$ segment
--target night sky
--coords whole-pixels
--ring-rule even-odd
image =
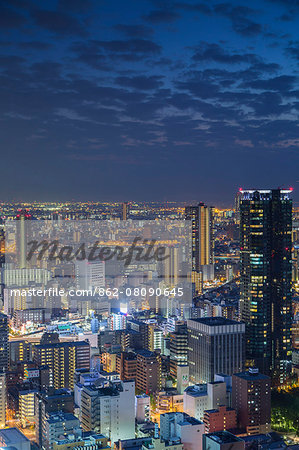
[[[0,200],[97,200],[101,201],[146,200],[196,200],[221,206],[232,205],[237,188],[259,188],[294,187],[294,200],[299,201],[298,151],[299,147],[298,119],[299,105],[298,71],[299,51],[299,0],[234,1],[225,3],[220,1],[90,0],[1,0],[1,65],[0,97],[1,119],[1,167]]]

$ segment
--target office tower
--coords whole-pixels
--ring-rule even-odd
[[[176,322],[175,327],[175,331],[171,332],[169,336],[170,342],[169,346],[170,354],[170,373],[175,379],[177,376],[177,367],[183,367],[188,366],[188,341],[187,324],[183,321],[179,321],[181,322]]]
[[[106,379],[104,384],[96,384],[88,386],[84,386],[81,393],[81,423],[84,430],[89,431],[95,431],[104,435],[110,438],[112,444],[120,439],[131,439],[135,437],[135,383],[131,381],[125,382],[118,380],[108,383]]]
[[[165,258],[163,262],[162,261],[162,266],[163,280],[167,286],[172,287],[176,286],[180,280],[179,279],[179,274],[180,276],[179,269],[180,269],[179,264],[179,249],[175,246],[169,246],[165,248]]]
[[[54,446],[53,445],[56,440],[61,436],[71,434],[75,432],[80,429],[80,423],[79,419],[70,413],[60,412],[53,412],[46,416],[44,420],[43,429],[43,448],[49,450],[53,450]]]
[[[1,429],[5,427],[6,419],[6,377],[5,373],[0,373],[0,429]]]
[[[47,392],[37,392],[35,395],[35,399],[36,431],[36,441],[39,447],[40,448],[44,448],[45,430],[44,431],[45,421],[46,417],[51,413],[56,413],[60,411],[68,413],[74,413],[74,396],[71,392],[64,389],[56,390],[52,388]]]
[[[245,443],[242,439],[227,431],[216,432],[203,435],[203,450],[245,450]]]
[[[150,419],[150,396],[146,395],[147,394],[143,394],[141,395],[136,395],[135,398],[135,417],[137,424],[147,423]]]
[[[123,202],[122,205],[122,220],[128,220],[129,216],[130,209],[129,207],[129,203],[127,202]]]
[[[183,402],[183,406],[184,412],[197,419],[202,420],[204,416],[204,411],[210,409],[215,409],[222,405],[226,405],[226,382],[212,382],[205,384],[200,384],[189,386],[184,392]]]
[[[145,393],[153,393],[161,389],[161,357],[157,354],[148,350],[137,350],[137,360],[136,383],[136,388],[140,390]]]
[[[184,446],[184,450],[202,450],[202,437],[204,433],[204,424],[200,421],[192,417],[187,414],[180,412],[169,412],[171,413],[160,414],[160,436],[163,441],[170,442],[172,441],[175,442],[179,439]]]
[[[138,333],[138,340],[139,348],[142,349],[150,349],[150,325],[140,320],[131,319],[127,319],[127,329]]]
[[[232,408],[222,405],[215,409],[205,410],[204,413],[203,421],[205,425],[205,433],[209,433],[226,430],[232,430],[237,428],[237,417],[236,410]]]
[[[185,220],[192,220],[192,271],[198,273],[202,272],[204,281],[214,278],[214,247],[213,224],[214,208],[206,206],[203,202],[196,206],[187,206],[185,209]]]
[[[9,349],[8,344],[9,346],[8,340],[9,332],[8,321],[8,317],[0,312],[0,373],[6,372],[8,369],[9,356],[8,351]]]
[[[31,215],[25,210],[20,210],[16,217],[16,245],[17,267],[18,269],[22,269],[26,268],[28,264],[27,259],[27,241],[29,236],[30,230],[30,225]]]
[[[248,365],[259,367],[261,372],[271,376],[275,379],[275,383],[283,383],[288,376],[291,366],[291,329],[292,325],[291,296],[292,266],[291,260],[292,204],[290,197],[291,190],[241,190],[240,217],[241,274],[240,287],[240,317],[246,324],[246,356]]]
[[[98,287],[105,287],[105,263],[102,261],[92,261],[84,260],[80,261],[76,260],[75,265],[75,269],[76,285],[77,289],[86,290],[92,290]]]
[[[13,428],[0,429],[0,444],[1,448],[9,447],[11,449],[15,449],[30,450],[31,448],[31,443],[29,439],[17,428],[13,427]]]
[[[34,362],[39,366],[44,365],[48,365],[53,379],[53,385],[56,389],[65,388],[73,389],[74,385],[74,374],[76,369],[85,368],[90,368],[90,346],[88,342],[84,341],[77,341],[73,342],[67,342],[48,344],[42,344],[34,346]]]
[[[206,317],[208,318],[193,319],[187,320],[188,336],[188,345],[189,347],[188,356],[190,375],[190,380],[195,383],[209,382],[213,380],[216,373],[223,373],[230,375],[236,372],[243,370],[245,357],[244,334],[245,336],[245,324],[221,317]]]
[[[232,406],[237,412],[237,419],[240,428],[245,429],[248,434],[258,434],[269,433],[271,430],[271,380],[268,376],[261,374],[257,368],[249,368],[249,371],[234,374],[232,378]]]
[[[119,374],[120,375],[120,379],[124,381],[128,380],[136,380],[137,361],[137,357],[136,353],[132,352],[122,352],[119,354],[117,354],[116,359],[116,370]]]

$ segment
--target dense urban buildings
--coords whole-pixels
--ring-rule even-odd
[[[278,429],[274,417],[279,417],[276,409],[271,421],[271,386],[274,393],[276,371],[260,369],[259,360],[250,357],[251,353],[258,358],[260,347],[257,330],[255,346],[250,347],[251,327],[257,324],[263,332],[267,348],[267,316],[260,322],[260,308],[266,313],[271,302],[279,303],[282,317],[271,322],[283,327],[290,323],[290,331],[283,328],[286,338],[282,342],[286,349],[293,347],[292,359],[276,365],[285,368],[279,380],[291,393],[299,374],[296,342],[299,308],[296,294],[291,300],[292,310],[288,309],[287,282],[289,275],[288,251],[279,245],[288,246],[290,199],[283,189],[279,194],[264,191],[261,202],[251,198],[255,193],[239,192],[241,235],[248,248],[238,243],[238,219],[233,210],[222,211],[200,204],[191,210],[182,205],[167,215],[167,226],[173,228],[172,218],[181,223],[191,218],[193,229],[188,237],[200,239],[196,251],[199,273],[191,264],[183,277],[179,268],[187,262],[186,255],[179,256],[177,241],[165,255],[169,260],[156,264],[127,265],[123,275],[118,274],[119,265],[111,265],[111,261],[64,261],[43,259],[36,267],[13,268],[13,261],[1,268],[3,312],[0,317],[0,424],[6,438],[18,440],[25,448],[30,440],[43,450],[82,448],[89,450],[109,448],[142,450],[155,449],[160,450],[247,449],[261,445],[267,450],[273,445],[272,429]],[[124,217],[125,206],[119,204],[112,210],[113,220],[105,222],[109,241],[114,238],[120,248],[126,242],[120,226],[126,226],[132,235],[131,218],[136,216],[135,204],[130,201],[130,217]],[[65,221],[68,229],[72,230],[72,221],[81,216],[84,210],[70,212],[49,215],[55,230]],[[171,285],[180,286],[180,279],[185,277],[192,286],[192,303],[180,301],[177,290],[170,295]],[[270,336],[271,348],[278,358],[281,347],[275,328]],[[145,209],[136,220],[149,240],[153,231],[145,224]],[[161,278],[151,297],[148,288],[159,271]],[[29,211],[36,222],[45,221],[42,213]],[[213,267],[200,257],[200,246],[202,255],[210,255]],[[80,231],[71,232],[75,243],[80,242]],[[40,296],[27,295],[34,287],[41,292]],[[116,296],[110,285],[112,279],[117,287]],[[106,206],[97,219],[106,218]],[[91,297],[90,292],[96,288],[99,294]],[[153,206],[150,218],[157,218]],[[278,313],[273,303],[271,313]],[[297,233],[293,230],[293,240],[297,240]],[[140,285],[147,287],[141,294]],[[13,233],[9,232],[8,239],[12,240]],[[252,321],[245,315],[250,311]],[[195,287],[200,280],[201,290]],[[269,291],[268,281],[274,285]],[[248,295],[246,304],[244,285]],[[20,242],[27,240],[24,233]],[[259,276],[266,277],[262,284]],[[269,263],[269,247],[272,251]],[[292,329],[292,341],[288,341]],[[163,208],[156,214],[161,216]]]

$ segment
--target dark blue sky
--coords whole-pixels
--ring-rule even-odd
[[[299,103],[298,74],[299,48],[299,0],[234,1],[225,3],[220,1],[98,0],[7,0],[1,2],[1,58],[0,104],[1,112],[1,200],[185,200],[196,199],[221,206],[232,204],[237,188],[294,186],[294,200],[299,201],[298,151],[299,145],[298,121]]]

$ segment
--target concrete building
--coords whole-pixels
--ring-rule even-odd
[[[245,442],[241,439],[231,433],[227,431],[222,431],[220,432],[211,433],[203,435],[203,450],[245,450]]]
[[[60,438],[53,442],[53,450],[68,450],[72,448],[75,450],[80,449],[89,450],[93,450],[104,449],[108,450],[111,448],[108,444],[108,438],[102,435],[94,433],[88,433],[90,432],[82,433],[81,431],[77,434],[73,434],[73,433],[69,435],[64,438]]]
[[[73,433],[76,429],[80,430],[80,424],[79,419],[74,416],[75,415],[68,413],[59,412],[55,413],[50,413],[45,419],[44,427],[43,432],[43,448],[46,450],[53,450],[54,444],[60,437],[65,434],[69,434]]]
[[[188,341],[189,351],[188,356],[190,377],[190,381],[196,383],[203,383],[213,381],[215,373],[223,373],[230,375],[243,370],[245,359],[245,345],[244,341],[245,329],[245,324],[221,317],[206,317],[208,318],[193,319],[187,320],[188,334]]]
[[[135,435],[135,383],[131,381],[122,381],[120,380],[108,382],[97,385],[95,384],[88,386],[84,386],[81,392],[81,420],[82,426],[85,431],[94,431],[104,435],[110,438],[112,443],[116,442],[119,439],[132,439]]]
[[[205,427],[205,433],[210,433],[227,430],[232,430],[237,428],[237,417],[236,410],[232,408],[228,408],[222,405],[217,409],[213,409],[204,411],[204,416],[203,420]]]
[[[31,444],[29,439],[22,433],[20,431],[18,428],[8,428],[6,429],[1,429],[0,432],[0,446],[4,448],[5,447],[9,447],[18,450],[30,450],[31,448]]]
[[[146,393],[151,393],[159,391],[161,387],[161,359],[160,355],[150,351],[146,350],[138,350],[137,353],[137,363],[136,384],[136,388]]]
[[[138,424],[144,423],[149,421],[150,419],[150,398],[147,394],[144,394],[140,395],[136,395],[135,398],[135,418]]]
[[[234,374],[232,378],[232,406],[237,412],[238,427],[246,429],[247,434],[258,434],[269,433],[271,430],[271,381],[269,377],[260,373],[258,369],[250,368],[248,371]]]
[[[184,412],[195,418],[199,420],[203,420],[205,410],[218,408],[221,405],[226,405],[226,382],[210,382],[212,383],[198,385],[194,385],[187,388],[184,393]]]
[[[204,423],[192,417],[187,414],[178,412],[170,412],[172,413],[160,414],[160,438],[167,442],[180,440],[184,446],[184,450],[202,450],[202,437],[204,433]]]
[[[0,429],[1,429],[5,427],[6,419],[6,376],[4,373],[0,373]]]

